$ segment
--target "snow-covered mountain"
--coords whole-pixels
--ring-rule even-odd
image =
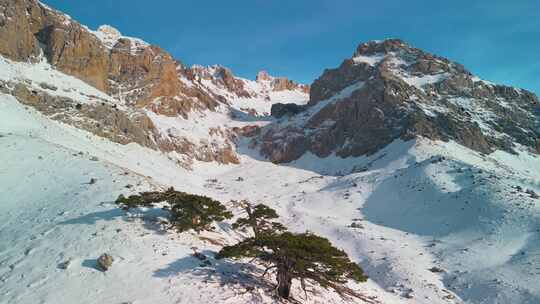
[[[452,140],[479,152],[488,153],[498,150],[513,152],[517,149],[527,149],[534,153],[540,153],[540,102],[532,92],[487,82],[475,76],[459,64],[410,46],[398,38],[361,44],[351,58],[344,61],[338,68],[327,70],[311,87],[310,101],[304,111],[275,124],[261,136],[262,152],[275,162],[286,162],[296,159],[308,151],[323,158],[335,152],[339,157],[358,156],[375,152],[399,138],[406,140],[420,136],[436,140]]]
[[[286,102],[307,103],[309,86],[298,84],[285,78],[275,78],[268,75],[255,81],[235,77],[230,70],[223,67],[186,67],[161,48],[149,44],[139,39],[124,36],[111,26],[102,26],[95,32],[64,14],[44,5],[37,0],[4,1],[0,2],[2,14],[0,36],[3,42],[0,46],[4,75],[2,82],[3,91],[28,102],[40,101],[37,109],[51,117],[123,144],[133,142],[153,149],[180,154],[178,161],[189,167],[191,160],[214,161],[226,164],[239,162],[232,143],[237,134],[230,128],[244,126],[242,120],[251,119],[270,111],[271,103]],[[58,87],[53,79],[57,74],[70,75],[85,83],[77,82],[77,87]],[[239,124],[225,125],[223,121],[232,121],[231,116],[235,117]],[[199,125],[193,127],[192,120],[200,121]],[[84,102],[77,100],[79,95],[84,97]],[[37,73],[41,78],[32,78]]]
[[[124,35],[109,25],[92,31],[66,15],[33,0],[0,0],[0,303],[281,303],[273,296],[272,281],[259,278],[261,270],[243,264],[211,258],[222,247],[243,237],[231,229],[229,222],[220,223],[214,232],[178,234],[160,229],[160,213],[150,209],[125,214],[112,203],[119,195],[174,186],[177,190],[206,195],[226,203],[231,210],[238,211],[231,201],[246,199],[254,203],[264,203],[276,209],[290,231],[311,231],[326,237],[362,266],[370,280],[351,287],[381,303],[447,304],[452,303],[539,303],[540,205],[540,105],[534,93],[483,81],[455,62],[424,52],[396,39],[364,43],[339,68],[326,70],[310,87],[261,71],[253,81],[239,77],[223,66],[186,66],[158,47]],[[294,282],[294,296],[302,303],[346,303],[339,296],[314,285],[306,296]],[[96,258],[106,251],[116,259],[111,269],[104,274],[95,268]],[[193,245],[209,256],[213,265],[203,267],[191,254]]]

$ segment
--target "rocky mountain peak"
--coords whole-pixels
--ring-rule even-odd
[[[259,71],[256,76],[256,81],[259,82],[265,81],[269,81],[273,80],[273,78],[267,71],[263,70],[264,71]]]
[[[386,54],[391,52],[402,51],[408,51],[412,49],[406,42],[400,39],[392,38],[393,39],[379,40],[375,40],[362,43],[357,47],[356,51],[353,56],[354,57],[362,55],[369,56],[379,54]]]
[[[482,80],[465,69],[462,65],[413,47],[397,38],[360,44],[353,56],[334,69],[327,69],[311,86],[310,100],[306,109],[294,117],[270,127],[262,136],[262,153],[277,162],[286,162],[296,159],[308,151],[322,157],[335,153],[343,157],[374,153],[396,139],[408,140],[420,136],[436,140],[452,140],[472,149],[485,153],[501,150],[512,152],[519,146],[540,153],[540,105],[536,96],[525,90],[490,83]]]

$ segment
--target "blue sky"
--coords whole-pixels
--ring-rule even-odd
[[[100,0],[84,1],[62,0],[41,0],[46,4],[61,10],[94,29],[103,24],[111,24],[125,35],[138,37],[164,48],[186,64],[220,64],[231,68],[235,74],[253,79],[257,71],[264,69],[277,76],[286,76],[292,79],[308,83],[319,76],[324,69],[337,66],[343,59],[350,57],[358,44],[364,41],[394,37],[401,38],[415,46],[459,62],[484,79],[524,88],[540,93],[540,0],[492,0],[488,1],[462,0],[443,1],[425,0],[385,0],[373,1],[351,0],[240,0],[221,1],[199,0]]]

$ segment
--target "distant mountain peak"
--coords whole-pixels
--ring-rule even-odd
[[[356,50],[355,55],[370,55],[383,53],[387,53],[400,50],[406,50],[411,49],[411,46],[404,41],[400,39],[396,38],[389,38],[391,39],[379,40],[374,40],[362,43],[358,46]]]
[[[460,64],[413,47],[398,39],[389,39],[382,41],[374,41],[360,44],[353,56],[334,69],[327,69],[311,86],[310,101],[304,111],[267,129],[261,136],[263,154],[276,162],[288,162],[298,158],[308,151],[320,157],[325,157],[333,153],[343,157],[364,155],[376,152],[396,139],[406,140],[418,137],[447,141],[452,140],[471,149],[485,153],[501,150],[512,152],[517,148],[540,153],[540,104],[537,97],[528,91],[486,82],[473,75]],[[284,138],[282,134],[295,134]]]
[[[274,77],[269,74],[266,70],[261,70],[263,71],[259,71],[256,76],[256,81],[259,82],[266,81],[270,81],[274,79]]]

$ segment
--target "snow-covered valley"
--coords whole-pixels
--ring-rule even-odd
[[[225,225],[215,233],[210,233],[203,238],[188,233],[178,234],[157,229],[150,214],[137,218],[129,217],[112,203],[119,194],[171,186],[186,191],[207,195],[222,201],[245,199],[268,204],[278,210],[284,223],[294,231],[310,230],[331,239],[333,243],[347,251],[366,271],[371,280],[358,286],[360,290],[384,303],[537,303],[540,297],[536,285],[540,272],[536,267],[540,246],[538,235],[539,202],[516,188],[540,190],[539,159],[528,154],[512,155],[501,152],[485,156],[454,144],[422,140],[394,143],[372,157],[315,159],[309,155],[291,164],[277,165],[258,158],[247,146],[241,145],[241,165],[221,165],[210,163],[196,163],[192,172],[181,168],[163,154],[135,145],[122,146],[69,126],[49,120],[30,108],[26,108],[10,96],[2,95],[0,132],[2,162],[0,176],[2,186],[1,269],[1,303],[193,303],[269,303],[275,301],[264,287],[249,292],[241,282],[248,279],[238,273],[239,265],[224,263],[202,269],[191,255],[191,247],[196,246],[204,251],[215,252],[224,244],[239,237]],[[95,269],[95,259],[103,252],[111,252],[118,261],[110,271],[103,273]],[[327,293],[309,295],[305,303],[341,303],[340,299]],[[342,168],[364,168],[363,172],[343,174]],[[68,269],[60,269],[58,265],[71,260]]]
[[[341,304],[345,303],[416,304],[540,304],[540,104],[535,93],[482,80],[458,63],[420,50],[399,39],[364,42],[338,67],[325,70],[310,86],[260,71],[254,80],[238,77],[223,65],[187,66],[161,48],[122,34],[112,26],[102,26],[94,31],[37,0],[0,1],[0,258],[0,304],[117,304],[270,303]],[[358,264],[368,277],[367,281],[350,276],[340,283],[361,296],[352,300],[341,297],[332,285],[315,284],[316,280],[292,280],[292,300],[276,294],[276,269],[244,259],[215,258],[220,249],[250,238],[250,232],[232,224],[247,211],[243,201],[266,205],[277,212],[281,224],[295,235],[324,236],[335,246],[340,265],[356,269]],[[211,224],[214,230],[176,232],[171,226],[170,209],[140,205],[123,209],[116,202],[120,195],[127,196],[145,192],[170,189],[205,196],[221,202],[231,214]],[[266,237],[287,235],[275,225]],[[99,260],[106,253],[112,264],[103,269]],[[191,216],[191,229],[201,218]],[[323,274],[334,277],[333,269],[324,269]],[[316,263],[306,268],[306,273],[320,266]]]

